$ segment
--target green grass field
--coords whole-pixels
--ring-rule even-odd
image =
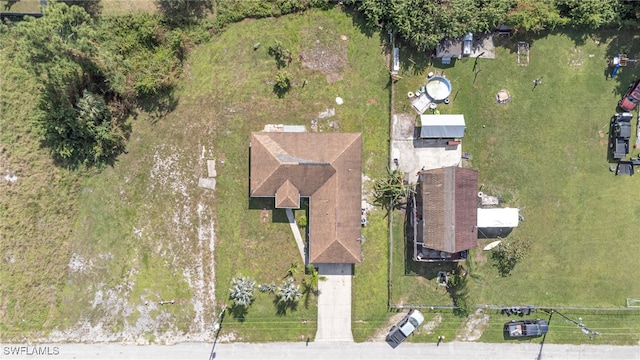
[[[40,0],[22,0],[14,1],[4,0],[0,0],[0,12],[21,13],[40,13]]]

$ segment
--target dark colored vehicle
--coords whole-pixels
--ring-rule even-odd
[[[422,313],[417,310],[411,310],[405,318],[396,325],[392,327],[389,333],[386,338],[387,343],[393,348],[395,348],[399,345],[421,325],[424,320]]]
[[[611,120],[610,141],[609,146],[612,151],[614,160],[618,160],[624,158],[629,152],[629,144],[632,130],[631,123],[633,116],[631,113],[626,112],[624,113],[618,113],[613,116]]]
[[[619,107],[623,110],[628,112],[634,110],[638,103],[640,103],[640,79],[638,79],[630,85],[628,90],[621,100],[619,102]]]
[[[509,322],[504,325],[504,333],[505,339],[519,339],[537,337],[544,335],[548,332],[548,325],[547,321],[539,319],[526,319],[524,320],[513,320]]]

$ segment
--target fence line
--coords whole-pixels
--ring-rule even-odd
[[[502,305],[478,304],[475,306],[479,309],[499,310],[507,308],[523,308],[532,307],[538,310],[567,310],[590,311],[635,311],[640,312],[640,308],[616,307],[590,307],[568,306],[549,306],[527,305]],[[402,304],[390,304],[390,309],[429,309],[433,310],[440,309],[457,309],[458,307],[454,306],[432,305]]]
[[[388,238],[389,248],[388,252],[389,258],[388,264],[389,268],[388,273],[388,308],[391,308],[391,303],[393,296],[393,221],[393,211],[394,205],[391,199],[388,215],[388,222],[389,234]],[[389,161],[388,166],[391,167],[392,157],[393,120],[394,112],[394,81],[390,73],[390,99],[389,110],[390,108],[389,127],[388,145],[389,153]],[[393,69],[393,49],[394,45],[392,35],[390,38],[390,61],[389,68]]]

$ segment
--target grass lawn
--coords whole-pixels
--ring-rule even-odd
[[[102,15],[124,15],[132,13],[144,12],[151,13],[155,13],[157,10],[157,8],[154,0],[136,0],[132,1],[122,0],[100,0],[103,7]]]
[[[577,325],[556,314],[550,315],[543,312],[536,313],[534,317],[547,320],[550,325],[550,329],[545,339],[545,343],[601,344],[618,345],[636,345],[640,339],[637,325],[640,319],[640,311],[599,311],[577,310],[561,310],[562,314],[576,321],[580,319],[587,328],[599,333],[590,340],[589,335],[583,333]],[[491,318],[489,325],[484,331],[480,340],[484,342],[504,342],[502,331],[504,323],[517,318],[502,315],[497,311],[489,311]],[[527,340],[539,344],[543,339]]]
[[[38,137],[33,132],[30,120],[35,114],[34,104],[37,100],[37,85],[31,74],[9,58],[10,50],[4,50],[0,52],[0,100],[0,142],[2,146],[0,172],[17,176],[16,182],[0,181],[1,202],[0,215],[0,246],[4,254],[4,260],[0,268],[0,337],[5,338],[19,335],[32,330],[51,329],[57,303],[56,299],[66,279],[67,265],[71,256],[71,245],[69,239],[73,231],[73,219],[77,211],[76,193],[78,189],[77,174],[55,166],[47,153],[39,148]],[[8,49],[16,46],[14,40],[2,33],[0,41]]]
[[[519,238],[531,239],[532,248],[527,258],[517,265],[509,277],[500,277],[485,253],[478,251],[474,257],[476,273],[481,274],[481,280],[468,282],[477,303],[502,305],[531,304],[544,306],[624,307],[628,298],[640,297],[640,274],[633,270],[640,250],[637,231],[640,225],[640,194],[635,177],[616,177],[608,170],[607,141],[609,120],[616,111],[617,102],[629,84],[640,72],[632,67],[624,68],[615,79],[605,79],[606,59],[621,51],[636,54],[639,50],[635,33],[625,32],[618,34],[601,33],[598,39],[581,37],[569,32],[565,34],[544,34],[534,39],[515,39],[496,49],[496,59],[479,59],[474,73],[474,59],[457,60],[454,66],[443,68],[439,65],[418,67],[421,63],[418,56],[413,59],[416,65],[406,69],[396,87],[397,95],[418,89],[429,71],[443,72],[453,83],[452,103],[438,107],[441,113],[464,113],[467,125],[462,150],[472,154],[471,166],[479,171],[479,182],[484,192],[502,197],[508,206],[519,207],[525,219],[504,241]],[[413,277],[412,286],[406,284],[406,293],[393,292],[397,300],[404,296],[413,301],[430,304],[439,299],[447,305],[451,303],[430,281],[422,293],[413,290],[424,284],[428,277]],[[517,66],[514,49],[516,40],[530,41],[530,66]],[[512,96],[507,105],[496,105],[494,95],[504,87]],[[398,95],[395,107],[400,111],[411,112],[406,97]],[[638,327],[624,315],[627,333],[638,333]],[[566,337],[547,336],[547,341],[566,341]],[[619,342],[632,343],[638,338],[631,336]],[[534,88],[535,78],[543,78],[542,84]],[[632,150],[631,156],[638,156],[638,150]],[[403,281],[394,279],[394,285]]]
[[[336,116],[318,121],[321,131],[330,131],[329,120],[343,132],[363,132],[363,169],[372,179],[383,174],[388,155],[388,91],[385,87],[388,80],[379,39],[368,37],[354,27],[352,18],[339,10],[332,10],[327,12],[317,11],[275,19],[247,20],[231,26],[210,44],[205,45],[193,52],[179,106],[173,114],[184,119],[207,119],[208,129],[202,129],[213,146],[215,159],[225,159],[219,170],[216,196],[218,238],[216,242],[216,292],[221,302],[227,297],[231,278],[240,274],[254,278],[259,282],[280,282],[292,262],[301,262],[282,210],[272,210],[273,203],[249,202],[247,185],[250,131],[260,131],[268,123],[310,125],[310,121],[327,108],[335,108]],[[222,334],[247,341],[286,340],[293,341],[315,336],[315,299],[284,316],[276,316],[272,297],[261,294],[251,306],[246,316],[226,318]],[[371,311],[368,302],[374,301],[380,321],[386,312],[386,288],[384,282],[376,278],[379,293],[373,300],[369,293],[360,299],[359,288],[370,285],[359,281],[370,279],[367,271],[361,271],[360,266],[356,268],[354,318],[369,322]],[[386,262],[385,252],[386,236],[385,220],[374,212],[364,234],[368,239],[364,245],[365,266],[375,266],[376,261]],[[275,62],[267,50],[277,39],[291,52],[294,60],[286,69],[295,85],[281,100],[273,92],[273,80],[277,71]],[[301,56],[315,62],[317,67],[325,66],[327,72],[315,71],[304,66],[299,60]],[[343,97],[345,104],[337,107],[335,96]],[[263,44],[257,51],[252,48],[255,43]],[[309,321],[302,324],[301,317]]]
[[[22,0],[16,1],[4,0],[0,0],[0,12],[21,13],[40,13],[40,0]]]

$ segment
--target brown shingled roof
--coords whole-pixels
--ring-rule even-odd
[[[277,208],[292,208],[296,209],[300,207],[300,193],[298,189],[287,179],[280,187],[276,192],[275,197],[275,203]]]
[[[419,182],[418,196],[422,196],[422,214],[424,222],[423,231],[423,241],[425,247],[432,249],[454,253],[469,249],[477,246],[477,171],[458,167],[445,168],[429,170],[422,172]]]
[[[309,197],[309,261],[313,263],[361,263],[361,228],[360,219],[362,166],[361,162],[362,142],[360,133],[305,133],[255,132],[251,134],[250,177],[250,197],[276,197],[276,207],[299,207],[299,197]],[[295,204],[296,191],[298,202]]]

